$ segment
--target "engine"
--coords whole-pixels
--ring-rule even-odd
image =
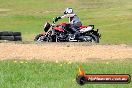
[[[67,40],[67,36],[69,35],[63,33],[59,33],[58,36],[58,40],[63,42]]]

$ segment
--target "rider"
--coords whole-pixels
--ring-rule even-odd
[[[60,19],[67,18],[69,18],[70,27],[74,34],[75,35],[71,38],[74,39],[79,39],[80,34],[79,29],[80,26],[82,26],[82,24],[78,16],[74,13],[72,8],[66,8],[64,12],[64,15],[63,16],[59,16],[55,18],[55,22],[56,22]]]

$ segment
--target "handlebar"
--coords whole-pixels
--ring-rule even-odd
[[[55,21],[53,21],[53,24],[55,24]]]
[[[57,23],[55,22],[55,18],[53,18],[53,24]]]

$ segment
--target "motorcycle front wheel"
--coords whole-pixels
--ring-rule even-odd
[[[43,35],[42,34],[38,34],[35,38],[34,41],[39,42],[50,42],[51,40],[51,38]]]

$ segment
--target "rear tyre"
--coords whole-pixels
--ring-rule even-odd
[[[83,36],[81,42],[86,42],[95,43],[99,43],[99,37],[95,36],[97,35],[90,34],[90,35]]]
[[[95,35],[92,34],[91,36],[92,38],[91,42],[95,43],[99,43],[99,37]]]

